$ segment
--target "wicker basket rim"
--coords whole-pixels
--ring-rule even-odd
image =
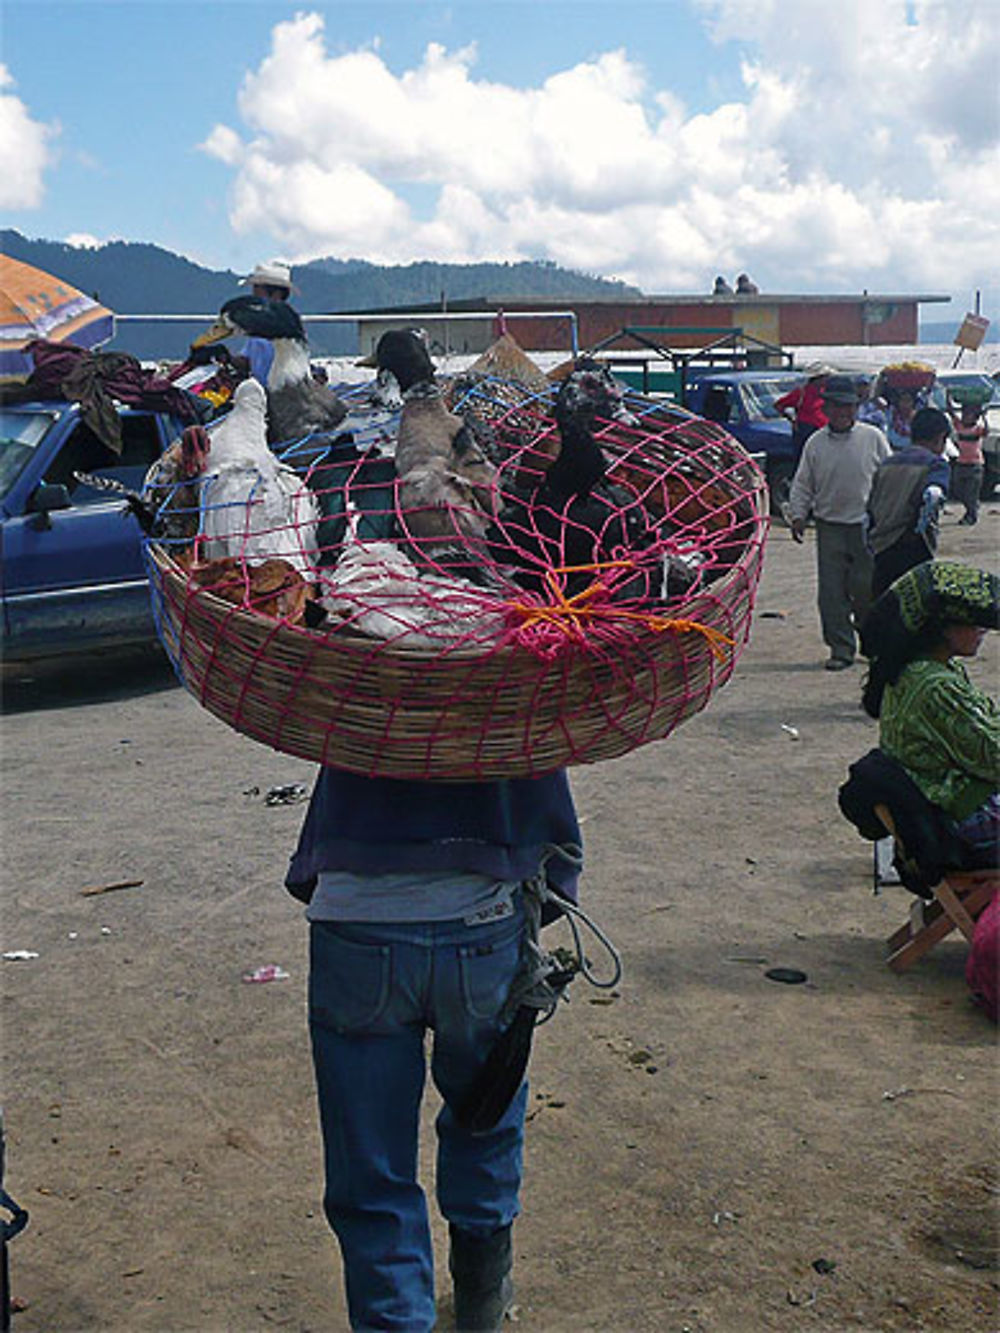
[[[201,604],[213,619],[234,618],[252,635],[267,633],[268,637],[291,635],[293,639],[309,639],[317,649],[329,649],[367,659],[376,640],[345,627],[332,634],[312,631],[309,627],[268,618],[229,602],[201,586],[191,588],[185,570],[157,543],[150,541],[147,545],[149,556],[163,581],[171,579],[184,587],[185,596]],[[711,592],[703,591],[687,601],[681,600],[675,609],[678,619],[694,620],[725,603],[725,594],[731,581],[744,577],[749,554],[756,543],[749,543],[745,555],[711,586]],[[494,659],[499,655],[516,664],[537,660],[529,650],[515,641],[468,650],[459,648],[448,651],[448,660],[467,666],[479,660]],[[379,643],[379,654],[402,664],[418,664],[440,660],[440,650],[404,647],[387,640]],[[630,648],[640,649],[665,641],[662,633],[640,625],[629,643]]]

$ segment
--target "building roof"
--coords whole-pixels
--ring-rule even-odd
[[[674,294],[654,295],[645,295],[637,299],[635,303],[680,304],[700,304],[709,306],[754,304],[860,304],[948,303],[951,299],[950,295],[930,294],[887,294],[863,292],[859,294],[791,294],[762,292],[757,294],[722,294],[717,296],[709,294],[679,295]]]
[[[642,294],[634,296],[615,295],[532,299],[523,295],[484,295],[438,302],[380,307],[364,310],[365,315],[393,315],[403,312],[415,314],[446,311],[457,315],[487,308],[504,308],[513,313],[520,309],[544,311],[610,305],[638,307],[643,305],[704,306],[710,308],[755,305],[893,305],[947,303],[952,297],[939,294],[887,294],[863,292],[859,294],[829,294],[773,293],[712,295],[701,292],[694,294]]]

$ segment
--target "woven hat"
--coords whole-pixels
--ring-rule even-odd
[[[901,647],[920,634],[932,623],[974,625],[985,629],[1000,630],[1000,578],[986,571],[953,562],[928,561],[909,570],[894,582],[874,603],[865,620],[862,631],[862,651],[870,658],[900,654]]]
[[[284,288],[290,292],[292,287],[290,268],[287,264],[277,260],[258,263],[254,271],[241,281],[245,286],[264,285]]]
[[[803,373],[808,379],[831,376],[836,374],[835,368],[824,362],[820,361],[809,363],[803,368]]]
[[[853,379],[849,376],[843,375],[831,375],[826,381],[822,393],[825,400],[831,402],[857,405],[859,400],[857,386]]]
[[[994,630],[1000,628],[1000,580],[994,575],[985,571],[956,563],[931,561],[915,567],[899,578],[890,588],[896,597],[903,626],[911,633],[917,632],[930,620],[973,625]]]

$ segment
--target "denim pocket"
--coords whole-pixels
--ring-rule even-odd
[[[332,922],[314,922],[311,926],[309,999],[310,1021],[342,1033],[363,1031],[377,1022],[388,1004],[391,981],[391,946],[360,942],[346,938]]]
[[[512,922],[491,928],[477,928],[484,932],[479,942],[458,946],[458,962],[462,1000],[468,1016],[478,1020],[494,1020],[504,1006],[520,961],[523,921]]]

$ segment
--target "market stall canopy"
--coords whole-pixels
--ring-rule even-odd
[[[86,348],[98,347],[114,335],[114,315],[110,310],[62,280],[37,268],[0,254],[0,382],[24,380],[32,371],[32,361],[25,348],[36,339],[69,343]]]

